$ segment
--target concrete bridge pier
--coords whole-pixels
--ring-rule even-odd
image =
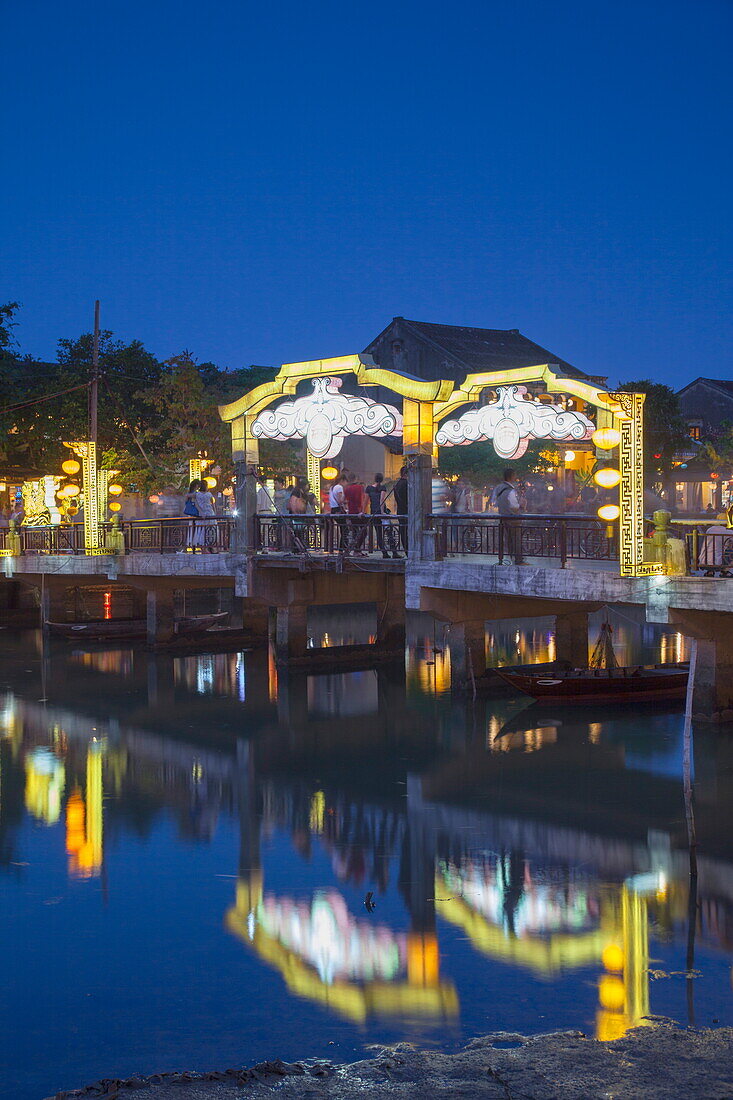
[[[670,622],[692,640],[691,667],[691,683],[688,693],[688,702],[693,718],[711,721],[733,721],[733,614],[711,612],[681,611],[670,610]]]
[[[175,602],[173,589],[160,587],[156,587],[147,589],[146,601],[147,643],[152,646],[164,644],[172,640],[175,633]]]
[[[307,618],[308,608],[306,604],[293,603],[286,606],[278,606],[275,610],[275,643],[276,657],[280,660],[286,661],[290,659],[306,656],[308,647]]]
[[[448,634],[451,670],[451,685],[453,689],[461,688],[474,682],[484,674],[487,666],[486,653],[485,620],[471,619],[451,623]]]
[[[59,622],[63,623],[68,621],[69,597],[69,587],[67,579],[57,580],[47,576],[42,576],[39,585],[39,595],[41,623],[44,633],[48,633],[48,622]]]
[[[582,668],[588,666],[589,653],[588,636],[589,625],[587,611],[574,611],[556,615],[555,620],[555,659],[559,662],[566,662],[573,668]]]

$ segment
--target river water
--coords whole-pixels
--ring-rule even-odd
[[[34,1100],[102,1077],[245,1064],[267,1057],[352,1059],[372,1043],[406,1040],[452,1049],[473,1035],[496,1029],[536,1032],[571,1027],[610,1040],[651,1013],[701,1025],[733,1024],[733,743],[727,734],[694,730],[694,782],[699,874],[690,923],[688,842],[683,797],[683,715],[679,709],[542,709],[492,686],[480,697],[450,694],[450,637],[432,621],[417,615],[409,622],[407,666],[316,676],[285,676],[266,651],[152,657],[143,647],[43,648],[39,632],[0,636],[0,882],[3,941],[0,1097]],[[487,645],[494,664],[553,659],[552,621],[487,624]],[[684,640],[618,614],[615,637],[621,660],[685,659]],[[366,640],[375,628],[368,613],[356,609],[313,615],[313,642],[327,645]]]

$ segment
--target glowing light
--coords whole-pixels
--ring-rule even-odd
[[[608,504],[600,507],[597,512],[598,516],[603,520],[609,522],[617,520],[620,514],[620,508],[616,505]]]
[[[321,471],[321,477],[326,480],[333,480],[337,477],[339,472],[337,468],[333,466],[325,466]]]
[[[546,486],[548,492],[550,492],[554,491],[554,485],[550,484]]]
[[[212,476],[206,476],[204,479],[206,486],[210,489],[214,489],[217,484],[217,479]]]
[[[61,489],[58,495],[63,497],[70,498],[78,496],[80,492],[80,487],[74,483],[68,484]]]
[[[265,410],[258,415],[251,428],[254,439],[265,438],[284,441],[294,438],[305,438],[310,452],[318,458],[334,457],[341,449],[344,436],[356,435],[381,436],[402,433],[402,415],[396,407],[364,397],[346,396],[338,393],[343,381],[338,377],[313,378],[313,394],[284,402],[274,408]]]
[[[118,501],[114,501],[109,504],[109,510],[115,513],[121,511],[122,505]]]
[[[621,480],[621,471],[611,467],[606,467],[596,471],[594,475],[594,480],[596,484],[603,488],[609,489],[618,485]]]
[[[593,425],[589,419],[576,411],[564,409],[561,405],[528,398],[526,387],[521,385],[497,386],[495,401],[476,409],[469,410],[457,419],[444,421],[434,438],[438,446],[461,446],[475,441],[491,440],[498,456],[507,460],[520,457],[526,452],[530,439],[542,438],[581,441],[591,437]]]
[[[157,494],[151,494],[148,499],[150,503],[155,504],[159,503],[160,499],[159,495]]]
[[[64,473],[70,476],[77,474],[81,470],[81,465],[76,459],[67,459],[61,464],[61,468]]]
[[[109,494],[116,496],[122,494],[123,490],[123,486],[117,483],[113,483],[108,486],[108,490]]]
[[[624,954],[622,948],[615,944],[609,944],[603,949],[602,956],[602,963],[606,970],[618,973],[622,972],[624,968]]]
[[[625,1003],[625,989],[623,981],[618,977],[607,975],[603,975],[599,980],[598,986],[599,992],[599,1001],[602,1007],[610,1011],[621,1011]]]
[[[618,446],[621,441],[621,434],[617,429],[606,427],[595,430],[592,435],[592,440],[596,447],[609,450]]]
[[[572,463],[576,458],[576,453],[570,449],[565,452],[564,458],[566,463]]]

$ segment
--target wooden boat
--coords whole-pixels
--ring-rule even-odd
[[[142,619],[110,619],[63,623],[49,621],[46,625],[52,634],[69,639],[105,639],[126,638],[133,639],[146,637],[147,631],[146,621]],[[223,623],[228,617],[228,611],[215,614],[185,617],[175,621],[174,632],[177,636],[199,634],[208,630],[212,627]]]
[[[685,699],[689,669],[683,666],[632,666],[609,669],[590,668],[539,674],[511,672],[497,669],[497,674],[512,687],[540,701],[565,704],[612,703]]]
[[[612,627],[605,621],[587,669],[547,672],[543,671],[496,669],[497,674],[512,687],[542,702],[570,704],[619,703],[685,699],[690,667],[685,665],[619,666],[614,653],[612,641]]]

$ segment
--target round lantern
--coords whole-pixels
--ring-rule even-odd
[[[70,476],[77,474],[81,468],[80,463],[75,459],[67,459],[61,464],[61,468],[64,473]]]
[[[600,507],[597,512],[599,518],[607,522],[611,522],[617,520],[620,514],[620,510],[618,506],[613,504],[608,504]]]
[[[621,440],[621,434],[617,429],[609,427],[605,427],[593,431],[592,440],[596,447],[609,450],[618,446]]]
[[[604,975],[599,979],[598,988],[599,1001],[602,1007],[609,1011],[614,1011],[618,1012],[623,1009],[625,1002],[625,989],[623,981],[617,977],[608,975]]]
[[[69,498],[78,496],[80,492],[79,486],[73,483],[70,483],[63,487],[60,491],[59,495]]]
[[[117,483],[113,483],[108,486],[108,492],[110,495],[117,496],[122,494],[123,490],[123,486]]]
[[[73,517],[78,514],[79,510],[76,505],[69,504],[66,509],[66,514]]]
[[[334,480],[338,475],[338,468],[331,466],[325,466],[321,471],[321,477],[326,480]]]
[[[217,479],[212,476],[206,476],[204,479],[207,487],[212,490],[216,487],[217,483]]]
[[[611,489],[618,485],[621,479],[621,475],[620,471],[612,467],[598,469],[594,475],[594,482],[601,487],[607,489]]]
[[[148,499],[150,503],[155,504],[159,503],[160,499],[159,495],[157,494],[151,494]]]
[[[116,513],[120,511],[122,507],[121,503],[117,501],[114,501],[109,504],[109,511]]]
[[[602,962],[606,970],[614,972],[622,972],[624,968],[624,954],[622,948],[616,944],[609,944],[603,949],[602,956]]]

